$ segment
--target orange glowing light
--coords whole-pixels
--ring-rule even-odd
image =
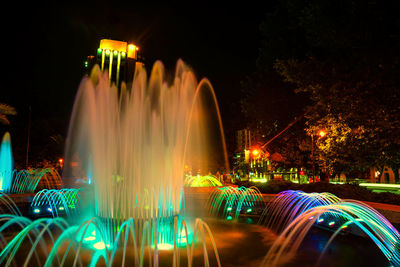
[[[60,163],[63,163],[63,159],[61,157],[59,160]]]
[[[138,47],[133,44],[129,44],[128,47],[128,54],[127,52],[128,58],[131,58],[136,59],[137,55],[136,51],[140,50],[139,49]]]
[[[104,49],[108,50],[107,49],[112,51],[125,52],[127,51],[127,43],[125,42],[112,40],[106,39],[102,39],[100,42],[100,48],[104,50]]]
[[[319,134],[320,137],[324,137],[326,134],[326,132],[322,130],[320,130],[318,134]]]
[[[255,149],[252,151],[253,156],[257,156],[260,152],[259,150]]]

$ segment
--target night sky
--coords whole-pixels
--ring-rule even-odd
[[[8,9],[13,15],[11,19],[2,17],[3,33],[2,43],[3,60],[8,67],[3,77],[1,101],[17,107],[18,115],[10,118],[12,123],[16,121],[26,122],[28,106],[31,106],[33,117],[48,118],[54,117],[63,119],[67,125],[75,95],[84,72],[83,66],[86,56],[95,53],[101,39],[106,38],[134,42],[139,46],[146,59],[146,63],[148,70],[156,60],[161,60],[165,65],[167,70],[173,72],[176,61],[180,58],[193,68],[198,78],[206,77],[212,82],[219,101],[225,127],[229,129],[229,119],[241,112],[237,101],[240,96],[240,81],[248,74],[255,70],[260,38],[259,25],[267,10],[256,6],[247,7],[242,4],[212,5],[202,4],[194,5],[161,5],[136,3],[132,1],[125,3],[97,1],[79,5],[69,4],[60,4],[46,5],[33,3],[12,7]]]

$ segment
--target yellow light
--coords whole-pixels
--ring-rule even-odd
[[[255,149],[252,151],[253,156],[257,156],[259,154],[259,150]]]
[[[171,250],[175,247],[171,244],[165,243],[159,243],[161,244],[157,244],[157,249],[160,250]]]
[[[93,245],[94,248],[98,250],[104,250],[105,248],[106,247],[104,242],[102,241],[100,241],[94,244]]]
[[[94,236],[90,236],[83,239],[86,241],[93,241],[97,238]],[[101,243],[99,244],[95,246],[101,246],[102,248],[102,244]]]
[[[127,43],[125,42],[112,40],[106,39],[102,39],[100,42],[100,49],[104,49],[113,50],[120,52],[125,52],[127,49]]]
[[[128,47],[128,51],[127,55],[129,59],[130,58],[136,59],[136,51],[140,49],[139,48],[133,44],[129,44]]]
[[[326,134],[326,132],[322,130],[320,131],[318,132],[320,133],[318,133],[320,137],[324,137]]]

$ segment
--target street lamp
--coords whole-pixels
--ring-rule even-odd
[[[311,152],[312,168],[312,172],[313,182],[315,182],[315,170],[314,155],[314,135],[312,132],[311,137]]]
[[[257,149],[253,149],[252,152],[253,157],[257,158],[256,157],[260,154],[260,151]]]
[[[326,134],[327,133],[323,130],[320,130],[318,133],[318,134],[321,138],[325,136]]]
[[[312,170],[313,182],[315,182],[315,170],[314,153],[314,133],[311,133],[311,142],[312,140],[311,148],[311,152],[312,166]],[[318,136],[322,138],[326,136],[326,132],[324,130],[320,130],[319,132],[318,130]]]

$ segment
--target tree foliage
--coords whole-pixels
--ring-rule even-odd
[[[10,115],[16,115],[16,112],[15,108],[11,106],[6,104],[0,103],[0,123],[6,125],[10,124],[10,121],[9,121],[7,116]]]
[[[398,16],[399,10],[395,1],[347,0],[336,1],[322,0],[292,1],[281,0],[276,3],[274,11],[268,14],[261,27],[264,38],[258,61],[259,69],[270,70],[271,66],[282,75],[283,79],[293,85],[298,93],[308,93],[313,110],[307,116],[306,130],[309,135],[319,129],[326,129],[327,137],[315,139],[319,162],[323,168],[339,171],[363,170],[367,168],[389,166],[396,170],[400,167],[400,78],[398,70],[400,69],[400,20]]]

